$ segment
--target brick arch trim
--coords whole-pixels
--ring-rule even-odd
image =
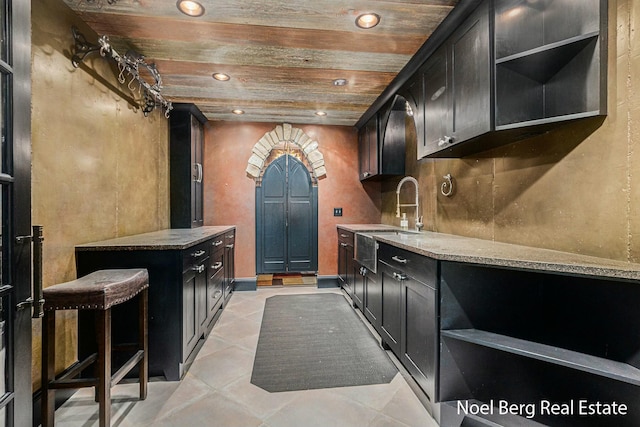
[[[256,179],[260,177],[266,161],[272,149],[284,143],[292,143],[300,147],[309,164],[316,179],[318,179],[326,177],[326,170],[323,155],[318,149],[318,142],[304,133],[300,128],[292,127],[292,125],[284,122],[282,125],[278,125],[272,130],[264,134],[253,147],[251,156],[248,161],[246,172],[251,178]]]

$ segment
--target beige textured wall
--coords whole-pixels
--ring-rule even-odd
[[[74,248],[76,244],[167,228],[169,224],[168,191],[168,123],[163,114],[156,111],[147,118],[84,69],[76,69],[71,65],[69,51],[73,44],[70,27],[75,24],[91,42],[98,39],[60,0],[37,0],[32,10],[32,222],[44,226],[44,287],[76,278]],[[58,370],[76,360],[75,312],[61,312],[57,340]],[[118,82],[104,59],[95,54],[86,64],[114,85]],[[34,321],[34,387],[39,387],[40,345],[40,321]]]
[[[636,262],[640,262],[640,150],[635,149],[639,141],[640,105],[640,34],[636,31],[640,21],[640,3],[632,0],[612,0],[609,5],[608,116],[598,129],[591,123],[583,122],[477,156],[460,159],[429,159],[415,161],[415,147],[407,152],[407,174],[419,178],[426,229],[449,233],[567,251]],[[399,224],[395,217],[395,190],[398,179],[383,184],[383,223]],[[439,193],[442,176],[450,172],[456,180],[457,190],[453,197],[447,198]]]

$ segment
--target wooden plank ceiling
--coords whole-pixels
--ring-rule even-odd
[[[177,9],[175,0],[118,0],[112,5],[106,0],[62,0],[72,9],[99,35],[107,35],[113,46],[120,52],[132,49],[143,55],[148,63],[155,63],[162,78],[164,96],[172,102],[195,103],[210,120],[260,122],[282,122],[306,124],[354,125],[456,4],[456,0],[201,0],[206,12],[201,17],[189,17]],[[365,12],[372,12],[381,16],[380,25],[370,29],[360,29],[355,24],[356,17]],[[228,74],[232,78],[225,82],[214,80],[211,75],[217,72]],[[347,79],[345,86],[334,85],[334,79]],[[233,109],[243,109],[244,115],[232,114]],[[327,112],[325,117],[316,116],[317,111]]]

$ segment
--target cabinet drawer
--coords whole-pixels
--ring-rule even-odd
[[[403,272],[411,276],[434,289],[437,289],[437,260],[383,243],[379,243],[378,256],[379,261],[384,262],[393,268]]]
[[[224,246],[230,249],[233,249],[235,244],[235,231],[231,230],[233,231],[227,232],[224,236]]]
[[[226,235],[222,234],[216,236],[212,239],[207,242],[212,258],[214,255],[214,253],[222,252],[225,246],[225,236]]]
[[[187,270],[197,266],[202,265],[209,255],[208,247],[206,243],[201,243],[201,244],[194,246],[183,251],[183,272]]]
[[[354,244],[354,233],[352,232],[341,229],[338,229],[338,239],[339,243],[345,243],[345,244],[353,246]]]

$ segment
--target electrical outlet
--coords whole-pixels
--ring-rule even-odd
[[[334,216],[342,216],[342,208],[340,207],[336,208],[334,208],[333,213]]]

